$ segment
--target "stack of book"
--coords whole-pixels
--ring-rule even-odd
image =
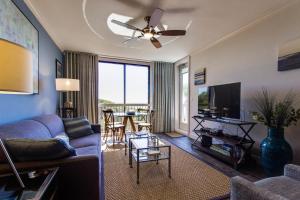
[[[226,156],[230,156],[231,155],[232,147],[229,146],[231,145],[223,144],[214,144],[210,146],[210,149],[220,153],[221,154],[222,154]]]

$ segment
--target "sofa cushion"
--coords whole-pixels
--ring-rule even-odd
[[[86,136],[70,140],[70,145],[74,147],[74,148],[78,148],[90,146],[100,146],[100,134],[93,134]]]
[[[31,120],[33,120],[37,121],[41,123],[46,127],[47,127],[49,131],[52,136],[53,137],[54,137],[59,134],[63,132],[65,132],[64,127],[63,121],[62,120],[59,116],[55,115],[41,115],[43,116],[36,117]]]
[[[75,149],[69,145],[69,144],[66,140],[59,138],[44,140],[39,140],[27,139],[18,138],[14,139],[8,139],[4,140],[5,145],[9,153],[14,161],[31,161],[50,160],[62,158],[76,155]]]
[[[285,176],[281,176],[277,177],[274,177],[268,178],[258,181],[254,183],[256,186],[261,187],[270,191],[276,194],[278,194],[286,198],[291,199],[300,199],[300,192],[299,187],[300,189],[300,182]]]
[[[100,156],[99,148],[96,146],[88,146],[86,147],[78,148],[74,149],[76,150],[76,154],[79,156],[86,155],[93,155]]]
[[[86,118],[87,117],[77,117],[79,118],[63,119],[66,134],[72,139],[81,137],[89,135],[94,133],[89,122]]]

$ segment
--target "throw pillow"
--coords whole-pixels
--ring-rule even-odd
[[[55,138],[44,140],[38,140],[19,138],[13,139],[6,139],[4,142],[7,149],[9,153],[14,161],[32,161],[51,160],[58,159],[70,156],[76,155],[75,149],[69,145],[69,143],[64,140],[59,138]]]
[[[89,135],[94,133],[88,120],[84,117],[79,117],[77,118],[63,119],[64,124],[66,133],[67,134],[69,138],[73,139]]]
[[[67,133],[61,133],[57,135],[53,138],[64,140],[67,144],[69,144],[69,137],[65,134]]]

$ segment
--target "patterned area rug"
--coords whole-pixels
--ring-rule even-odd
[[[130,168],[128,162],[128,155],[124,156],[124,150],[122,146],[118,146],[114,149],[108,148],[104,149],[104,175],[105,199],[108,200],[164,200],[200,200],[209,199],[224,195],[229,192],[229,177],[228,177],[187,153],[172,145],[172,179],[168,178],[167,160],[161,160],[157,166],[155,162],[142,163],[140,166],[140,184],[136,185],[136,166],[134,161],[133,164],[133,168]]]

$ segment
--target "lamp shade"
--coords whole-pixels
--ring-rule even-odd
[[[5,94],[33,94],[33,60],[31,51],[19,45],[0,39],[0,93]]]
[[[56,90],[59,91],[80,91],[79,82],[79,80],[77,79],[58,78],[56,80]]]

